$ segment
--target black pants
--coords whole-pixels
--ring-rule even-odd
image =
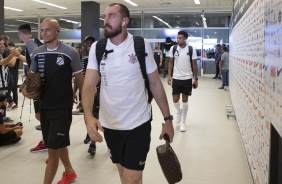
[[[219,72],[219,63],[220,62],[216,63],[216,73],[215,77],[220,77]]]
[[[17,106],[18,104],[18,90],[17,92],[18,75],[16,72],[15,74],[11,74],[11,75],[8,87],[8,91],[7,100],[9,103],[14,102]],[[11,97],[11,92],[13,93],[13,97]]]

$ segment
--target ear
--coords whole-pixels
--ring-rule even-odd
[[[125,21],[123,21],[122,26],[126,25],[125,24]]]

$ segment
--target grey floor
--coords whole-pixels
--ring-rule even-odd
[[[189,107],[186,133],[179,132],[179,127],[175,125],[175,136],[172,145],[181,163],[183,174],[182,184],[251,184],[253,183],[243,148],[241,142],[236,120],[232,118],[228,120],[225,114],[225,106],[231,104],[229,92],[217,89],[221,85],[221,81],[211,79],[211,77],[199,77],[199,88],[193,91],[193,95],[189,99]],[[32,153],[29,150],[37,144],[41,138],[41,132],[36,130],[34,126],[38,124],[34,116],[33,105],[30,113],[29,100],[26,100],[23,111],[24,134],[21,141],[14,145],[0,147],[0,184],[36,184],[43,183],[44,170],[46,166],[45,161],[47,157],[47,152]],[[97,153],[94,158],[90,158],[87,153],[88,145],[83,144],[86,131],[82,115],[74,115],[71,130],[71,146],[69,146],[71,162],[78,175],[78,177],[75,183],[80,184],[116,184],[120,183],[118,173],[116,168],[110,161],[105,143],[98,144]],[[165,142],[158,139],[161,130],[161,126],[163,119],[159,109],[155,103],[153,103],[153,109],[154,121],[152,122],[151,147],[146,164],[143,178],[144,184],[163,184],[167,183],[160,168],[156,154],[156,147]],[[167,85],[166,79],[160,78],[163,82],[169,101],[172,114],[176,114],[172,103],[171,88]],[[16,122],[19,121],[21,107],[23,99],[20,94],[19,109],[8,112],[8,116],[12,117]],[[58,171],[53,183],[57,183],[60,178],[63,171],[63,167],[60,163]]]

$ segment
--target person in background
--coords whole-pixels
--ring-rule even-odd
[[[11,124],[4,124],[3,118],[3,114],[2,113],[4,108],[5,110],[7,103],[7,99],[6,95],[2,94],[0,94],[0,146],[3,145],[7,144],[14,143],[18,142],[21,138],[21,136],[23,133],[22,128],[23,130],[22,124],[15,125]]]
[[[8,84],[9,88],[8,91],[8,95],[11,99],[9,104],[7,108],[7,110],[13,110],[18,108],[18,85],[17,87],[18,81],[19,67],[20,59],[18,58],[16,58],[16,61],[14,66],[13,67],[9,67],[10,75],[9,83]],[[12,42],[11,41],[8,45],[9,52],[11,53],[15,48],[15,44]],[[11,93],[13,94],[11,97]]]
[[[175,44],[170,37],[167,37],[165,42],[164,51],[163,51],[165,59],[165,65],[164,78],[168,72],[168,65],[170,57],[169,58],[169,53],[172,46],[175,45]]]
[[[31,31],[31,26],[28,24],[23,24],[18,27],[18,35],[20,39],[24,44],[25,42],[25,53],[23,56],[22,53],[19,57],[19,59],[25,63],[27,63],[28,69],[29,71],[31,64],[31,59],[33,51],[39,46],[43,44],[36,38],[33,38]],[[47,151],[47,148],[43,140],[41,140],[36,146],[30,149],[30,152],[34,153],[36,152]],[[33,102],[34,106],[35,116],[38,121],[40,121],[40,103],[39,99],[34,99]],[[38,130],[41,130],[41,126],[39,125],[40,126],[36,126],[37,131]]]
[[[159,43],[155,43],[155,46],[153,50],[154,58],[158,68],[158,72],[160,72],[160,68],[162,65],[162,58],[163,60],[162,56],[162,52],[159,47]]]
[[[145,166],[147,154],[150,147],[151,135],[151,105],[148,101],[147,89],[145,86],[144,79],[140,70],[140,65],[134,47],[133,35],[129,34],[127,30],[127,25],[129,24],[130,16],[128,8],[122,4],[116,3],[112,3],[106,9],[104,15],[104,35],[107,39],[106,50],[113,52],[108,53],[101,61],[99,71],[98,62],[96,56],[96,49],[97,41],[93,44],[90,50],[88,66],[83,86],[82,99],[86,124],[88,133],[91,139],[96,142],[102,142],[103,138],[99,131],[103,131],[104,135],[112,162],[116,164],[122,184],[141,184],[143,171]],[[151,48],[148,42],[144,40],[146,56],[145,60],[146,64],[146,71],[151,91],[164,117],[165,123],[163,124],[161,133],[159,137],[161,140],[166,133],[169,138],[169,142],[173,142],[174,131],[168,103],[165,92],[157,71],[156,63],[154,60]],[[96,87],[101,78],[99,121],[93,115],[93,106]]]
[[[81,60],[82,58],[82,50],[80,46],[77,46],[76,49],[80,57]]]
[[[180,124],[180,131],[185,133],[186,129],[186,119],[188,111],[188,97],[192,95],[192,88],[198,88],[198,83],[197,54],[195,49],[193,49],[192,58],[192,63],[191,65],[189,51],[189,46],[186,42],[188,38],[187,32],[183,31],[178,31],[177,42],[178,46],[177,47],[175,53],[173,53],[173,46],[170,50],[169,55],[170,57],[168,69],[168,78],[167,80],[169,85],[172,85],[172,94],[174,106],[177,111],[176,119],[175,123]],[[182,92],[182,108],[181,110],[179,99],[180,101],[180,95]],[[172,74],[172,67],[173,69],[173,77]],[[194,76],[194,83],[192,80]]]
[[[87,36],[84,40],[82,44],[82,60],[81,58],[82,66],[82,74],[83,78],[85,78],[86,70],[88,64],[89,54],[90,49],[92,44],[95,42],[95,38],[91,36]],[[96,88],[97,88],[97,92],[95,93],[95,97],[93,107],[93,116],[98,119],[99,117],[99,93],[100,83],[99,83]],[[85,144],[89,143],[91,141],[91,142],[89,146],[88,153],[96,154],[96,145],[95,141],[92,141],[91,140],[88,134],[88,132],[84,141]],[[74,90],[75,100],[77,99],[76,95],[75,95],[78,88],[77,85],[74,85]],[[79,93],[79,100],[81,100],[81,93]],[[81,102],[80,101],[79,106],[81,106]]]
[[[45,171],[44,184],[51,184],[53,181],[58,169],[59,160],[63,163],[65,171],[62,173],[62,178],[57,184],[67,184],[73,182],[77,177],[76,173],[73,168],[69,158],[68,146],[70,145],[70,138],[69,133],[72,121],[73,94],[72,85],[72,77],[74,74],[76,83],[81,91],[83,83],[83,78],[81,74],[82,70],[80,59],[76,50],[72,47],[60,41],[58,38],[60,31],[59,22],[53,18],[46,18],[40,23],[41,36],[45,44],[37,48],[33,51],[31,68],[31,72],[40,72],[43,82],[42,93],[40,99],[40,120],[43,138],[48,150],[48,163]],[[32,99],[39,94],[31,94],[25,93],[23,95]]]
[[[7,93],[8,87],[9,71],[9,67],[13,67],[15,65],[16,61],[16,56],[17,58],[20,54],[21,49],[19,48],[13,49],[9,55],[9,53],[5,51],[5,47],[4,40],[3,41],[0,37],[0,94],[4,94],[8,96]],[[12,119],[6,116],[6,107],[3,111],[3,121],[6,123],[12,123],[13,121]]]
[[[222,47],[222,53],[221,57],[220,66],[219,65],[221,72],[222,76],[222,80],[223,82],[221,87],[218,88],[220,89],[224,89],[225,86],[229,86],[229,54],[227,50],[227,47]]]
[[[215,58],[216,69],[216,73],[215,77],[212,78],[214,79],[218,79],[216,78],[221,79],[220,74],[219,66],[221,54],[222,54],[221,47],[221,46],[219,43],[216,47]]]

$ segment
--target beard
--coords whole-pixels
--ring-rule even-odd
[[[104,35],[105,38],[112,38],[118,35],[122,32],[122,27],[120,24],[118,28],[114,29],[110,25],[106,24],[104,27]],[[106,27],[107,27],[112,31],[110,32],[106,29],[105,28]]]

